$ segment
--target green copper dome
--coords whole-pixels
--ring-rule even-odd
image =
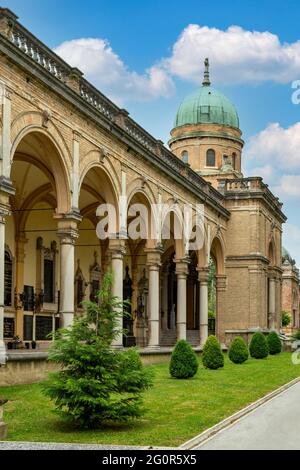
[[[206,124],[210,123],[239,128],[239,120],[237,112],[233,104],[222,94],[213,88],[211,86],[209,78],[209,68],[208,58],[205,61],[205,68],[203,84],[196,92],[186,97],[180,106],[177,113],[174,127],[177,127],[190,124]]]
[[[180,106],[177,113],[174,127],[177,127],[189,124],[205,124],[210,123],[239,128],[239,120],[237,112],[233,104],[222,94],[210,86],[204,85],[202,87],[192,94],[186,97]]]

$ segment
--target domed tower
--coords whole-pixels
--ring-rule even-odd
[[[205,66],[204,79],[200,88],[192,94],[186,97],[179,107],[176,117],[174,127],[171,132],[170,148],[175,155],[189,165],[194,170],[217,187],[219,179],[242,177],[241,170],[241,155],[244,142],[241,138],[242,133],[239,127],[239,120],[237,112],[233,104],[222,94],[212,87],[209,77],[209,60],[205,59]]]

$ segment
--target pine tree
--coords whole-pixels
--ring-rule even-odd
[[[249,349],[251,357],[258,359],[262,359],[267,357],[269,353],[267,341],[264,334],[260,332],[256,332],[253,336],[250,343]]]
[[[196,355],[190,344],[186,340],[181,340],[177,342],[177,343],[172,353],[169,369],[171,376],[175,378],[184,379],[194,377],[197,372],[198,368],[198,360]]]
[[[282,344],[278,334],[274,331],[267,336],[267,342],[270,354],[273,355],[279,354],[282,350]]]
[[[203,349],[202,360],[204,367],[211,369],[218,369],[224,367],[224,356],[222,352],[220,344],[218,340],[215,336],[209,336],[205,344]]]
[[[237,336],[233,341],[230,347],[228,355],[229,355],[229,359],[234,363],[237,364],[241,364],[248,360],[249,354],[248,348],[245,342],[242,337]]]
[[[124,352],[113,349],[112,342],[121,332],[118,328],[118,318],[124,314],[125,302],[122,302],[111,294],[112,274],[107,274],[104,279],[102,288],[99,293],[97,302],[84,302],[86,314],[76,319],[70,328],[59,330],[48,358],[61,366],[61,371],[50,374],[49,380],[44,389],[45,393],[54,401],[57,412],[63,417],[72,421],[81,428],[95,428],[108,421],[126,421],[131,418],[137,418],[143,413],[142,402],[142,392],[152,385],[152,373],[142,365],[138,353],[135,349]]]

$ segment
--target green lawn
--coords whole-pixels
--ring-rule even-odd
[[[167,364],[153,366],[156,378],[154,387],[145,394],[145,403],[148,410],[144,418],[131,424],[104,428],[96,431],[76,431],[65,424],[52,412],[53,406],[42,393],[40,384],[17,386],[0,388],[0,394],[10,400],[5,406],[5,421],[9,425],[9,440],[94,443],[136,445],[177,446],[273,390],[299,376],[300,376],[300,365],[292,365],[290,353],[283,353],[274,357],[270,356],[264,360],[251,359],[243,365],[235,365],[226,360],[224,369],[215,371],[206,370],[201,366],[196,377],[189,380],[178,380],[170,378]]]

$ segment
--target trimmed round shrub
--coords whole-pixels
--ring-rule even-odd
[[[253,358],[260,359],[266,358],[268,356],[269,352],[267,341],[264,334],[260,332],[256,332],[253,336],[251,340],[249,349],[251,357]]]
[[[171,376],[175,378],[181,379],[185,379],[189,378],[194,377],[197,372],[198,368],[198,360],[196,355],[190,344],[184,340],[179,340],[176,345],[172,353],[169,369]]]
[[[267,342],[269,350],[269,353],[272,355],[279,354],[282,350],[282,344],[278,334],[274,331],[267,336]]]
[[[224,367],[224,356],[222,352],[220,344],[218,340],[215,336],[209,336],[205,344],[203,349],[202,360],[204,367],[210,369],[218,369]]]
[[[249,357],[249,353],[247,345],[242,337],[238,336],[233,340],[233,341],[230,346],[229,353],[229,358],[233,363],[237,364],[241,364],[245,362]]]

